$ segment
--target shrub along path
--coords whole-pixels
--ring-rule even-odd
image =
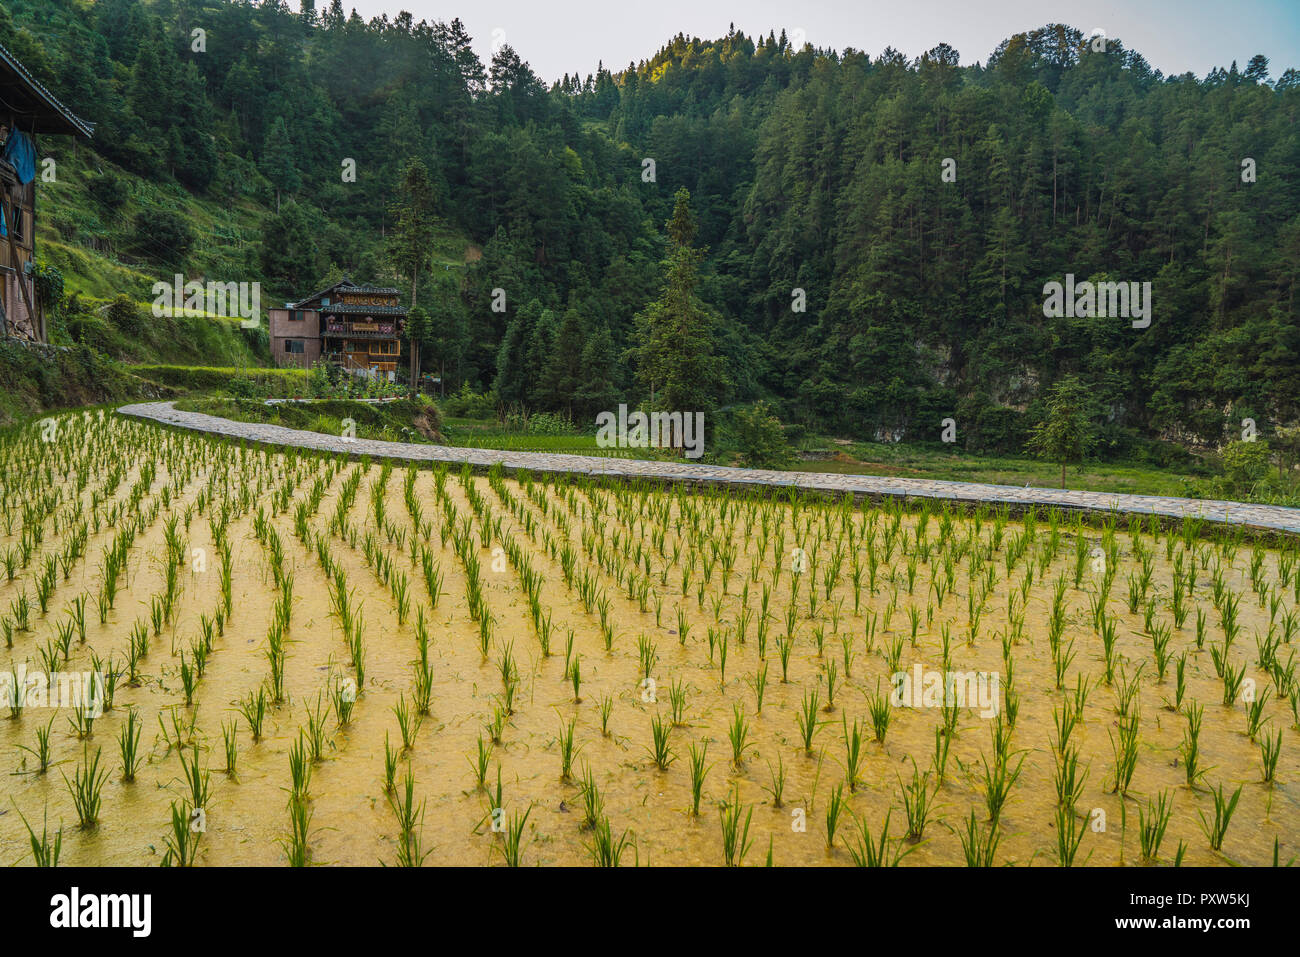
[[[487,467],[499,462],[507,469],[696,484],[805,489],[838,495],[849,492],[857,497],[922,497],[964,503],[1006,504],[1018,509],[1036,505],[1100,513],[1121,512],[1155,515],[1174,519],[1197,517],[1214,522],[1236,524],[1257,530],[1300,533],[1300,509],[1226,501],[987,484],[924,479],[750,469],[675,462],[412,444],[356,438],[352,439],[272,425],[239,422],[200,413],[175,410],[173,402],[150,402],[122,406],[117,410],[123,415],[226,437],[267,444],[405,461],[462,463]]]

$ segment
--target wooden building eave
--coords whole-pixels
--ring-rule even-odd
[[[88,138],[93,137],[94,125],[78,117],[33,77],[21,63],[4,47],[0,45],[0,117],[14,116],[18,123],[18,128],[30,134],[82,135]]]

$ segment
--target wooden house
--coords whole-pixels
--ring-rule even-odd
[[[93,135],[93,125],[77,117],[42,85],[7,50],[0,45],[0,124],[5,141],[0,157],[0,320],[4,336],[43,342],[47,341],[46,321],[36,296],[33,276],[35,249],[37,183],[42,180],[42,169],[35,159],[38,135]]]
[[[395,380],[401,353],[401,342],[406,320],[406,309],[401,304],[399,291],[395,288],[356,284],[346,277],[342,281],[297,302],[286,303],[284,308],[268,310],[269,331],[273,357],[278,365],[308,368],[320,360],[334,364],[351,373]]]

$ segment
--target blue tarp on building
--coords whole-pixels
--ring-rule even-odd
[[[12,130],[3,149],[3,159],[13,166],[20,182],[25,185],[33,181],[35,175],[36,153],[33,141],[27,134],[19,130]],[[8,236],[5,212],[0,207],[0,236]]]
[[[25,185],[33,180],[35,176],[36,156],[35,146],[31,138],[25,133],[19,130],[12,130],[4,147],[3,158],[15,168],[20,182]]]

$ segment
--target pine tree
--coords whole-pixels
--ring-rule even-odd
[[[581,381],[576,393],[577,406],[582,416],[592,418],[600,411],[612,410],[618,395],[618,386],[614,376],[618,366],[618,358],[612,335],[608,325],[602,322],[595,327],[584,344],[581,357]]]
[[[673,214],[666,225],[670,247],[664,263],[667,278],[661,296],[635,317],[637,343],[630,352],[636,363],[638,380],[649,390],[654,409],[685,413],[712,412],[729,386],[724,360],[713,351],[718,314],[697,295],[703,251],[693,247],[696,225],[688,191],[684,187],[677,190]],[[673,448],[682,448],[682,435],[673,435]]]
[[[498,401],[502,407],[525,406],[529,400],[528,350],[532,337],[532,327],[543,308],[538,300],[530,300],[509,322],[499,348],[496,365],[497,371],[493,386]]]
[[[575,307],[567,309],[557,330],[549,357],[542,372],[540,392],[544,404],[553,410],[563,410],[572,421],[574,416],[575,400],[583,382],[583,370],[582,357],[585,339],[581,314]]]
[[[412,310],[417,306],[419,274],[429,259],[429,248],[433,240],[435,223],[435,196],[427,169],[422,160],[415,158],[408,161],[403,170],[399,192],[400,199],[391,207],[397,221],[389,244],[389,257],[400,274],[410,277]],[[427,326],[424,337],[415,335],[407,329],[410,354],[410,387],[413,397],[418,389],[418,377],[420,342],[428,334]]]
[[[525,375],[526,385],[526,403],[530,409],[542,408],[547,405],[543,386],[544,372],[555,348],[558,325],[553,311],[545,308],[532,325],[527,342]]]
[[[263,172],[276,190],[276,213],[280,213],[282,192],[292,192],[298,189],[301,184],[301,179],[297,168],[294,149],[290,141],[284,116],[277,116],[267,134],[262,153],[261,166]]]
[[[455,278],[445,273],[432,282],[425,298],[428,303],[431,329],[427,342],[437,355],[439,367],[440,393],[445,397],[448,366],[455,368],[458,374],[468,343],[468,337],[465,310],[461,297],[459,284]]]

